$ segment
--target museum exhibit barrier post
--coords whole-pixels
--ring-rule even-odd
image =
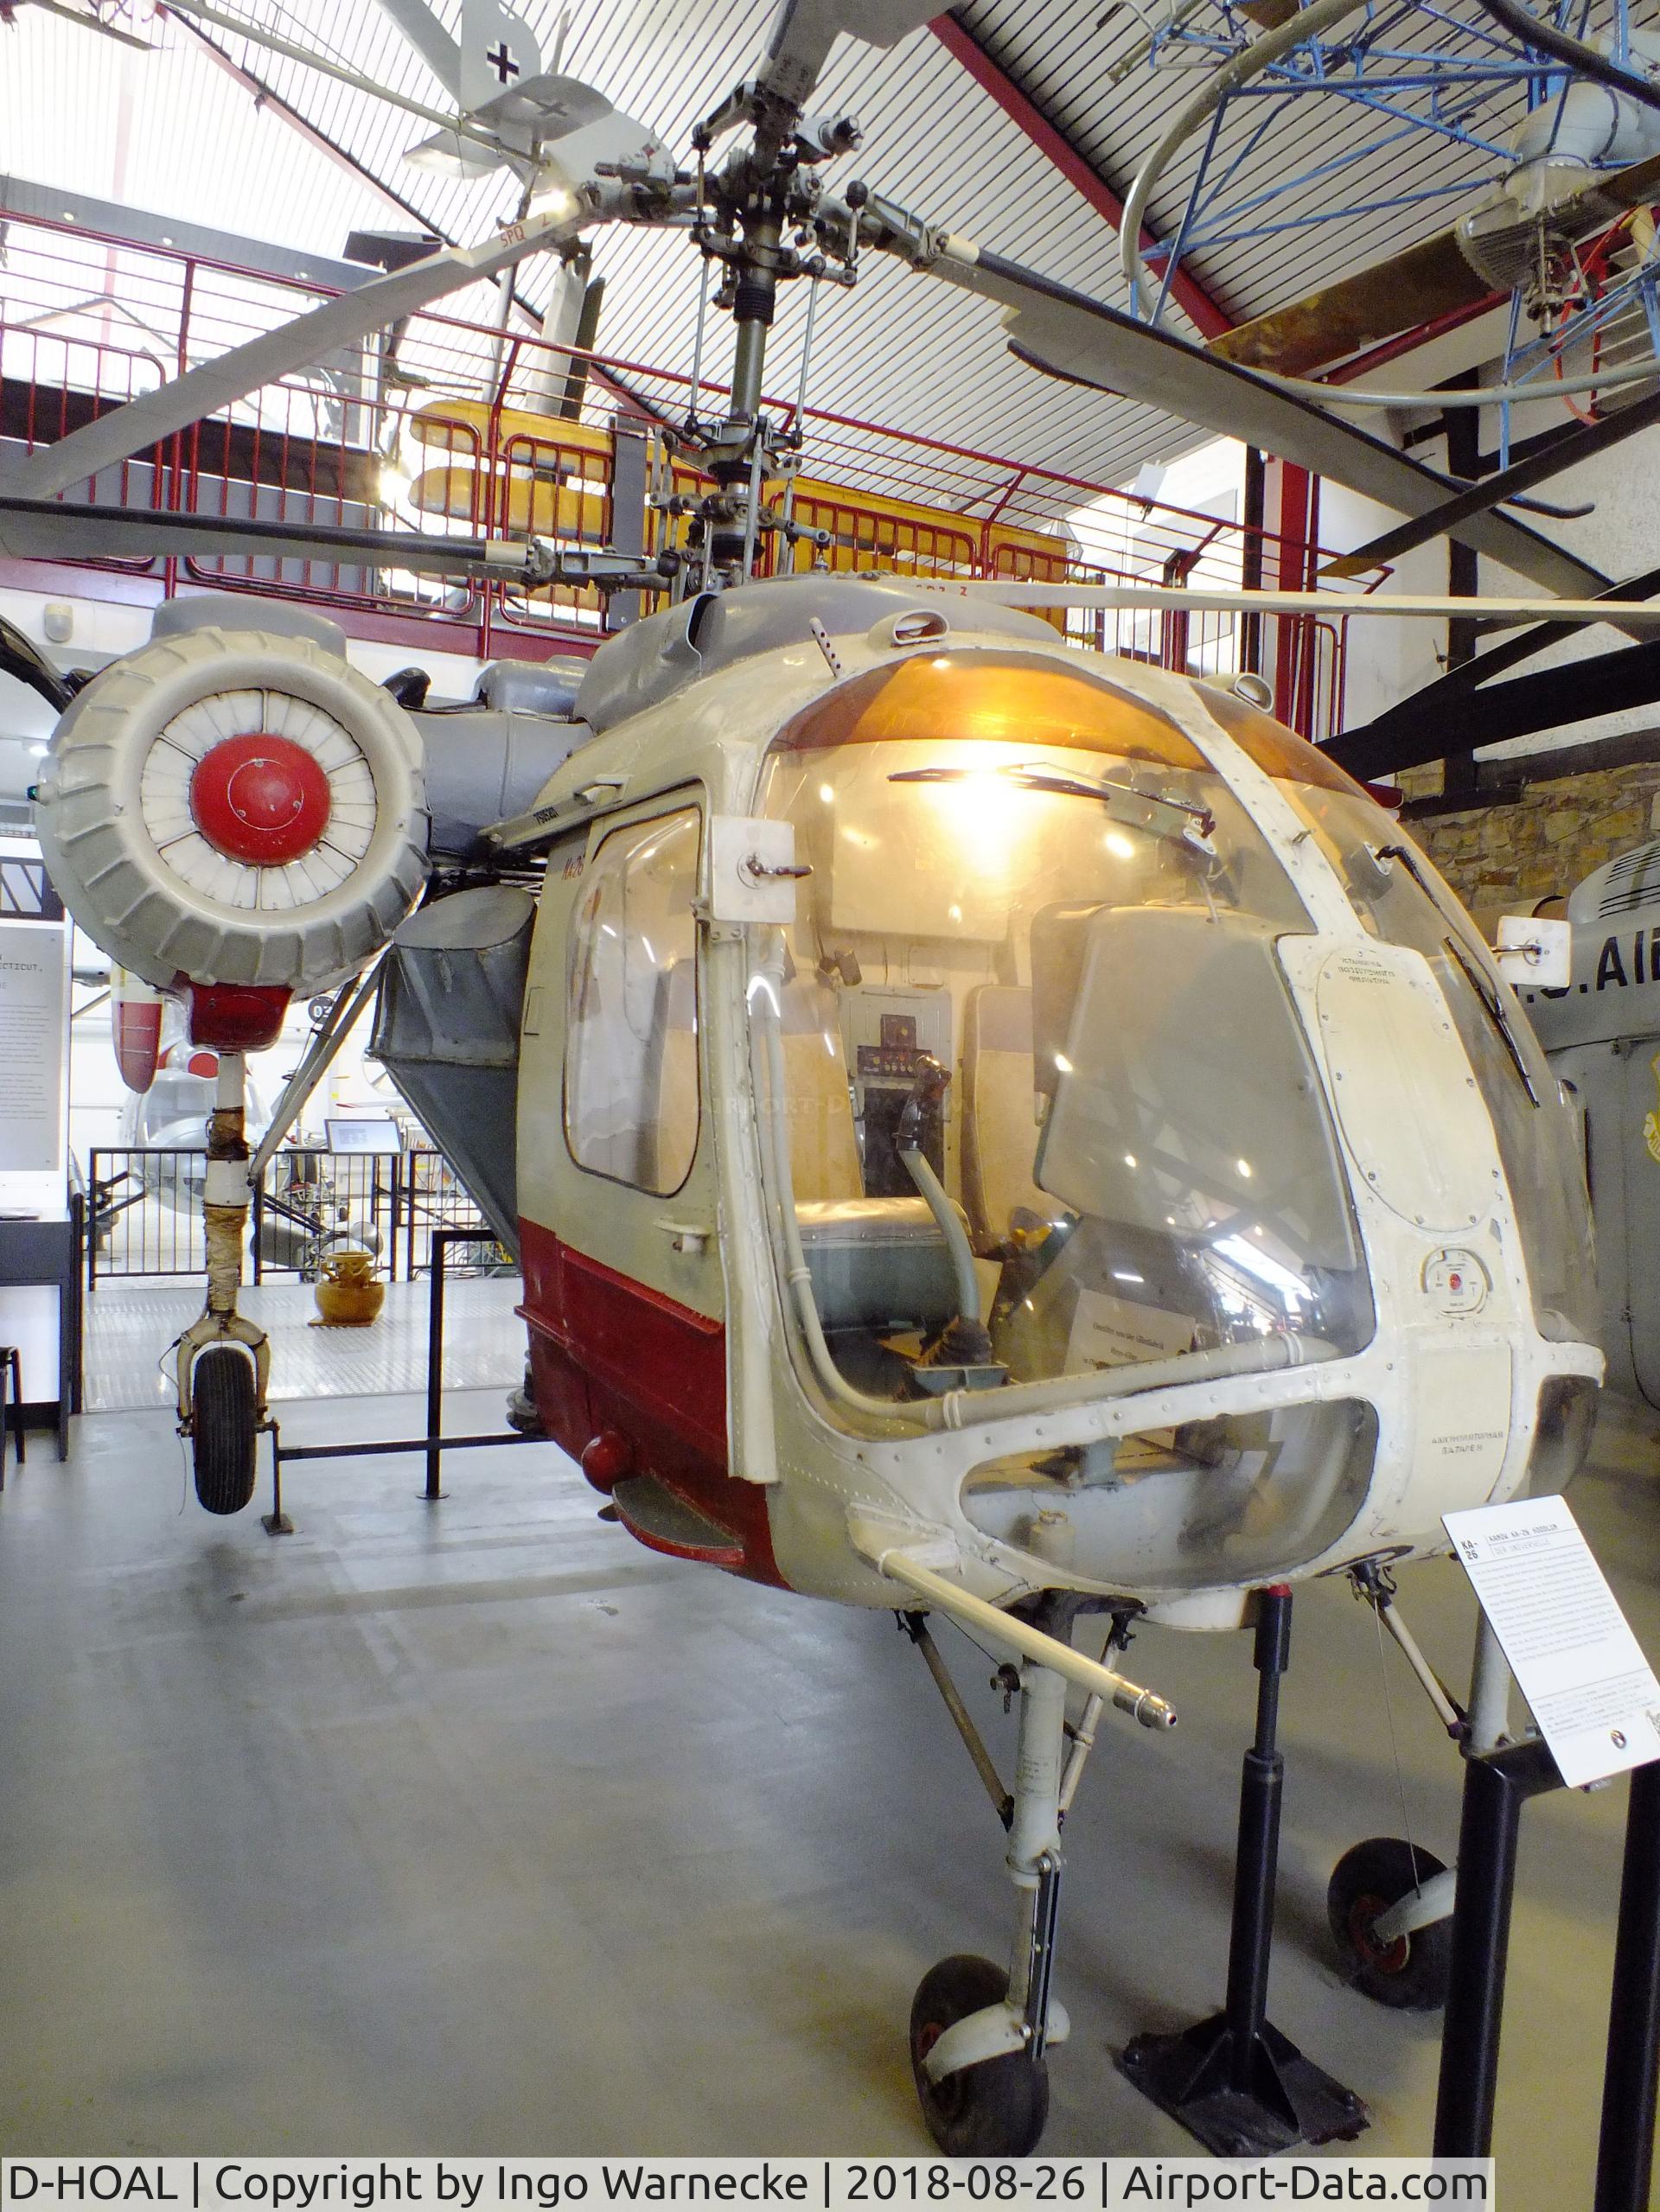
[[[262,1520],[270,1534],[292,1533],[281,1503],[281,1475],[284,1465],[293,1461],[376,1457],[391,1454],[420,1452],[425,1457],[426,1477],[422,1496],[427,1502],[442,1500],[441,1468],[444,1451],[546,1441],[544,1437],[514,1430],[476,1435],[444,1436],[442,1431],[445,1261],[449,1246],[459,1243],[495,1245],[499,1240],[494,1229],[448,1227],[434,1230],[431,1236],[427,1346],[428,1371],[425,1397],[425,1433],[419,1437],[317,1445],[284,1446],[277,1420],[268,1422],[272,1453],[272,1512]]]
[[[1288,1585],[1276,1584],[1255,1593],[1255,1626],[1254,1662],[1259,1675],[1255,1739],[1243,1758],[1225,2009],[1180,2032],[1138,2036],[1118,2061],[1127,2077],[1217,2155],[1270,2155],[1297,2144],[1353,2139],[1368,2125],[1363,2100],[1322,2070],[1266,2018],[1285,1762],[1277,1744],[1280,1689],[1288,1663],[1292,1597]]]
[[[1437,2157],[1491,2156],[1500,2034],[1522,1807],[1530,1799],[1565,1786],[1545,1743],[1531,1739],[1470,1757],[1466,1765],[1451,1965],[1433,2141]],[[1614,1958],[1593,2212],[1644,2212],[1649,2204],[1656,2122],[1657,2068],[1660,2063],[1660,1761],[1631,1772]]]

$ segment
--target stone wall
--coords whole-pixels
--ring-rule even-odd
[[[1487,909],[1526,904],[1553,893],[1565,893],[1602,864],[1660,832],[1660,761],[1582,775],[1531,787],[1518,802],[1408,820],[1407,825],[1470,908]],[[1436,768],[1404,774],[1396,780],[1411,799],[1440,789],[1440,768]]]

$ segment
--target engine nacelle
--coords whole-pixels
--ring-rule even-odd
[[[335,627],[282,610],[271,628],[161,626],[148,645],[106,667],[69,704],[60,722],[36,792],[37,830],[52,881],[80,924],[119,964],[162,990],[188,983],[266,994],[324,990],[344,980],[381,948],[418,899],[426,879],[428,830],[420,736],[405,709],[316,635]]]

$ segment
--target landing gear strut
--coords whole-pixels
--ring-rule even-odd
[[[245,1055],[239,1050],[220,1055],[215,1107],[210,1119],[204,1185],[208,1286],[204,1311],[181,1335],[175,1353],[179,1430],[190,1441],[198,1501],[210,1513],[225,1516],[244,1510],[254,1495],[256,1432],[265,1422],[270,1354],[265,1333],[235,1310],[250,1202],[249,1153],[245,1128]]]
[[[1066,2040],[1070,2022],[1051,1988],[1063,1868],[1060,1831],[1082,1775],[1105,1699],[1092,1693],[1076,1724],[1067,1721],[1065,1678],[1029,1658],[1018,1671],[1005,1669],[1012,1690],[1017,1681],[1021,1709],[1012,1791],[1006,1790],[920,1613],[906,1613],[900,1623],[922,1651],[1008,1835],[1006,1863],[1020,1903],[1009,1971],[984,1958],[960,1954],[939,1962],[923,1978],[912,2005],[910,2042],[911,2062],[923,2117],[936,2144],[949,2155],[984,2157],[1020,2156],[1035,2150],[1048,2114],[1048,2049]],[[1126,1684],[1123,1702],[1146,1726],[1168,1727],[1175,1717],[1162,1700]],[[1065,1601],[1050,1601],[1044,1630],[1069,1639],[1072,1610]]]
[[[1435,2010],[1446,2002],[1452,1963],[1452,1916],[1456,1892],[1456,1872],[1415,1843],[1398,1838],[1374,1837],[1356,1844],[1337,1862],[1327,1890],[1328,1921],[1353,1987],[1390,2009]],[[1465,1756],[1490,1752],[1507,1739],[1511,1675],[1484,1614],[1479,1616],[1468,1706],[1460,1707],[1430,1665],[1398,1610],[1394,1578],[1382,1564],[1365,1561],[1350,1571],[1353,1586],[1401,1652],[1449,1737]]]

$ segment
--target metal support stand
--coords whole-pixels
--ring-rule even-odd
[[[1126,2076],[1216,2155],[1269,2156],[1304,2141],[1312,2145],[1357,2137],[1370,2121],[1363,2101],[1308,2058],[1266,2018],[1284,1763],[1277,1747],[1278,1694],[1288,1658],[1292,1599],[1288,1587],[1280,1584],[1257,1593],[1254,1662],[1259,1673],[1255,1738],[1243,1760],[1226,2002],[1223,2011],[1178,2033],[1139,2035],[1118,2061]]]
[[[1609,2021],[1594,2212],[1638,2212],[1649,2204],[1656,2129],[1657,2074],[1660,2068],[1660,1763],[1638,1768],[1631,1776]]]
[[[442,1500],[441,1466],[444,1451],[543,1442],[546,1437],[517,1431],[447,1437],[442,1431],[445,1253],[452,1243],[496,1243],[495,1231],[450,1227],[432,1233],[428,1329],[428,1374],[425,1399],[425,1433],[420,1437],[370,1441],[347,1444],[282,1446],[279,1425],[274,1418],[265,1424],[271,1438],[272,1511],[261,1522],[270,1535],[291,1534],[294,1527],[282,1509],[280,1471],[284,1462],[358,1457],[418,1452],[425,1456],[426,1476],[421,1496],[427,1503]]]
[[[1545,1743],[1529,1739],[1470,1758],[1466,1767],[1449,1996],[1445,2023],[1433,2145],[1436,2157],[1491,2157],[1500,2036],[1521,1812],[1526,1801],[1563,1785]],[[1657,2071],[1660,2067],[1660,1763],[1650,1763],[1631,1775],[1609,2017],[1606,2061],[1593,2212],[1644,2212],[1648,2207],[1656,2127]]]
[[[283,1510],[281,1488],[281,1469],[284,1454],[281,1447],[278,1425],[273,1418],[267,1425],[272,1440],[271,1460],[271,1511],[261,1518],[261,1524],[268,1535],[274,1537],[294,1533],[294,1524]]]

